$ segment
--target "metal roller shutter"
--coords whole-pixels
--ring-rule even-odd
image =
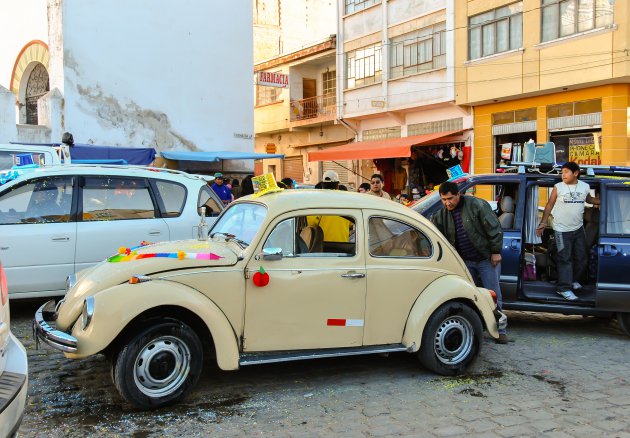
[[[335,162],[329,161],[322,161],[322,174],[328,170],[334,170],[339,176],[340,184],[348,185],[350,178],[350,172],[346,169],[352,169],[352,161],[339,161]]]
[[[292,179],[299,183],[303,182],[304,173],[303,164],[303,157],[301,156],[285,157],[283,161],[283,178],[287,177]]]

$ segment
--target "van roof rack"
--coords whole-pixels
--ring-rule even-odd
[[[501,165],[500,168],[505,169],[504,172],[517,173],[521,174],[530,173],[536,173],[547,174],[560,173],[561,169],[563,163],[542,163],[520,162],[510,162],[510,165]],[[617,175],[630,177],[630,167],[624,166],[590,165],[580,165],[580,170],[588,176],[605,175]]]

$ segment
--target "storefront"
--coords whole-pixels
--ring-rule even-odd
[[[630,105],[630,84],[615,84],[553,94],[484,105],[474,108],[475,151],[474,156],[474,173],[493,172],[503,164],[523,159],[522,151],[525,143],[531,141],[539,144],[553,141],[555,145],[556,163],[575,161],[581,164],[630,165],[630,141],[628,125],[628,109]]]

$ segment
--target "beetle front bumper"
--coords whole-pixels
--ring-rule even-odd
[[[77,339],[69,334],[65,332],[58,330],[53,326],[57,316],[55,302],[54,300],[50,300],[43,305],[36,311],[33,325],[34,335],[38,346],[40,340],[53,348],[64,352],[73,353],[77,352]]]

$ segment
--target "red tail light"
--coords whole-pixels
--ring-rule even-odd
[[[496,292],[492,290],[489,290],[490,295],[491,295],[495,305],[499,304],[498,303],[498,300]]]
[[[3,268],[1,262],[0,264],[0,285],[1,301],[3,306],[7,303],[8,297],[8,287],[5,272]]]

